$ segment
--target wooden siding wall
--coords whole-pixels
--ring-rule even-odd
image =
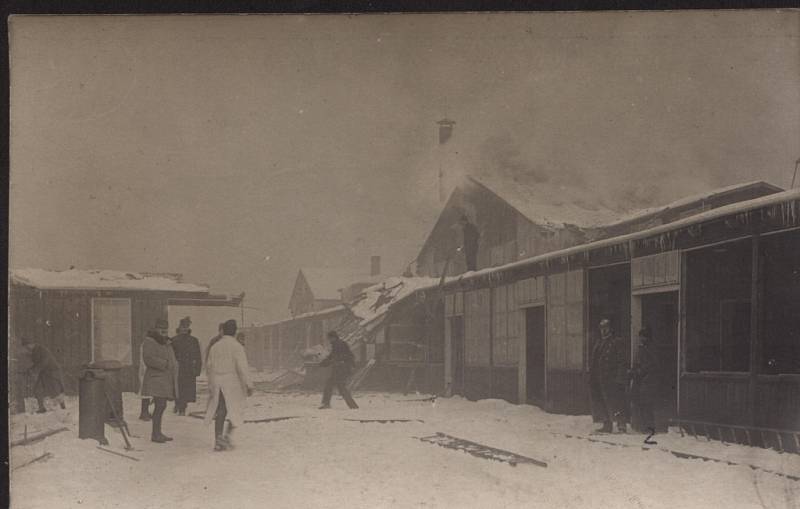
[[[156,318],[167,318],[167,299],[150,293],[136,292],[110,292],[38,291],[29,288],[12,285],[10,303],[11,309],[12,337],[18,338],[22,335],[29,335],[40,342],[52,352],[61,366],[64,374],[65,389],[72,394],[77,393],[79,376],[83,366],[91,362],[92,320],[92,297],[128,298],[131,302],[131,319],[132,365],[121,370],[119,374],[122,390],[133,392],[139,389],[138,370],[139,350],[146,331],[154,325]],[[11,373],[17,379],[12,381],[17,395],[23,390],[26,382],[18,371],[27,369],[22,351]],[[15,355],[21,352],[15,348]]]
[[[693,420],[740,425],[748,425],[752,404],[749,395],[749,376],[745,374],[739,375],[685,374],[681,376],[680,405],[682,418]]]
[[[490,298],[491,294],[489,287],[464,293],[465,323],[465,365],[470,366],[489,366],[491,362],[491,346],[490,342],[491,326]]]
[[[494,366],[515,366],[519,363],[520,342],[522,341],[523,325],[522,321],[524,317],[518,306],[514,283],[497,287],[493,289],[494,295],[493,317],[492,324],[493,328],[492,343],[492,361]]]
[[[564,273],[548,275],[547,321],[548,325],[547,350],[547,363],[548,369],[572,370],[583,370],[584,363],[584,270],[575,270]]]

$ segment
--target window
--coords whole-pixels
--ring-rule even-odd
[[[791,232],[762,237],[760,247],[763,271],[763,298],[761,307],[763,348],[762,357],[762,372],[769,374],[800,374],[800,230]]]
[[[750,299],[752,282],[752,243],[749,239],[693,251],[687,254],[686,337],[686,370],[692,372],[710,371],[715,372],[749,372],[751,325],[750,321],[751,307]]]
[[[390,355],[390,360],[396,361],[419,362],[425,360],[426,340],[422,328],[411,320],[391,324],[389,327]]]
[[[131,306],[130,299],[122,298],[94,298],[92,302],[92,349],[93,361],[102,360],[115,360],[127,365],[132,365],[132,357]]]
[[[518,361],[518,345],[521,327],[520,322],[521,314],[517,307],[515,284],[494,288],[493,347],[492,357],[494,365],[516,365]]]

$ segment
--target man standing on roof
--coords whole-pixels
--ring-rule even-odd
[[[32,365],[28,371],[28,375],[35,379],[33,390],[34,395],[38,403],[38,408],[37,413],[44,413],[47,411],[44,403],[45,398],[52,398],[58,401],[61,409],[65,409],[64,396],[64,389],[61,371],[60,367],[52,353],[45,347],[34,342],[31,338],[24,336],[21,339],[22,345],[30,352]]]
[[[200,345],[198,339],[191,335],[191,321],[189,317],[184,317],[180,322],[176,336],[172,338],[172,345],[178,365],[178,392],[175,403],[175,412],[181,415],[185,415],[187,404],[196,401],[196,377],[200,375],[202,370],[202,362]]]
[[[247,395],[252,395],[253,387],[249,377],[249,369],[244,348],[235,338],[237,327],[236,320],[228,320],[221,325],[222,336],[211,344],[208,350],[206,364],[209,387],[209,396],[204,421],[207,425],[215,420],[215,451],[221,451],[232,448],[231,437],[234,429],[243,424],[243,413]],[[225,427],[226,420],[228,424],[226,431]]]
[[[322,403],[319,409],[327,409],[331,408],[330,403],[334,386],[336,387],[350,409],[355,409],[359,408],[353,399],[346,383],[355,364],[355,358],[348,345],[339,338],[338,334],[334,331],[330,331],[327,335],[331,346],[331,351],[329,355],[319,363],[320,366],[331,366],[331,372],[324,389]]]
[[[463,248],[467,271],[473,271],[477,270],[477,258],[480,234],[476,226],[472,224],[466,214],[461,216],[460,222],[462,227],[463,237]]]
[[[590,369],[591,398],[593,415],[603,421],[603,426],[597,431],[609,433],[613,431],[613,420],[617,421],[618,431],[622,433],[626,432],[625,390],[628,380],[628,373],[625,346],[622,339],[613,333],[609,319],[603,318],[599,323],[600,335],[592,350]]]

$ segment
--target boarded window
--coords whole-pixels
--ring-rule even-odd
[[[96,298],[92,300],[93,306],[92,314],[93,320],[92,336],[93,346],[93,360],[116,360],[125,365],[132,365],[132,339],[131,316],[131,304],[130,299],[122,298]]]
[[[545,297],[545,276],[539,276],[518,281],[516,284],[516,296],[519,306],[525,306],[536,305],[544,303]]]
[[[678,272],[679,264],[679,253],[674,251],[638,258],[631,259],[631,281],[633,290],[665,286],[675,285],[679,284],[679,276]]]
[[[583,286],[583,270],[577,270],[548,276],[550,289],[547,301],[548,328],[547,345],[547,363],[549,369],[561,369],[580,370],[583,366],[584,333],[583,318],[584,311]]]
[[[481,289],[464,293],[465,319],[465,361],[467,365],[482,366],[488,366],[490,359],[490,289]]]
[[[458,316],[464,314],[464,308],[463,293],[459,292],[457,293],[445,295],[445,316]]]
[[[709,371],[744,372],[749,371],[750,347],[750,305],[752,262],[752,243],[749,239],[690,252],[687,257],[686,332],[686,369],[691,372]]]

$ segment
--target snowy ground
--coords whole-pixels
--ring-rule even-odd
[[[681,459],[657,448],[682,451],[800,476],[800,455],[701,441],[676,434],[658,435],[656,449],[641,450],[643,435],[608,435],[591,437],[630,446],[622,447],[573,438],[564,434],[587,436],[593,427],[589,418],[546,414],[535,407],[494,400],[470,402],[457,397],[430,402],[402,402],[420,397],[378,393],[356,393],[361,409],[348,410],[341,399],[335,397],[332,410],[318,411],[319,395],[301,393],[259,394],[250,399],[246,419],[293,416],[298,418],[266,423],[248,423],[237,430],[235,451],[212,452],[212,431],[198,419],[173,415],[168,407],[163,431],[176,439],[167,445],[149,442],[150,424],[138,420],[138,399],[132,394],[125,394],[125,413],[134,437],[135,451],[125,451],[119,431],[106,427],[109,448],[139,459],[135,461],[98,450],[96,441],[77,439],[77,400],[68,400],[68,410],[42,415],[12,415],[12,441],[22,436],[27,423],[29,436],[39,430],[65,426],[70,429],[36,443],[11,448],[12,508],[196,508],[200,507],[273,508],[426,508],[649,507],[800,508],[800,482],[746,466]],[[515,467],[417,440],[439,432],[544,461],[549,467],[521,464]],[[362,423],[346,419],[408,419],[412,422]],[[46,452],[51,458],[20,466]],[[189,411],[203,411],[203,404],[194,404]]]

